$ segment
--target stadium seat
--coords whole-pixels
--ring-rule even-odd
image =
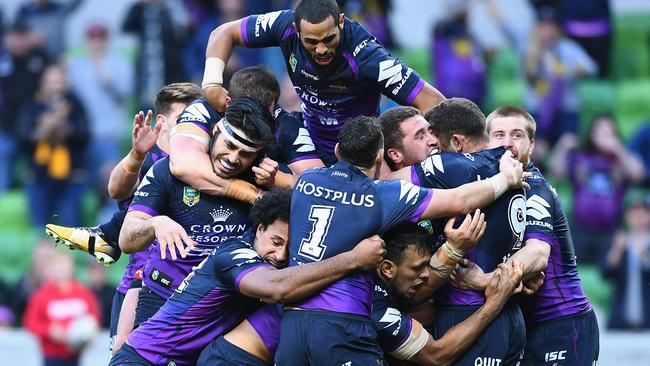
[[[627,139],[639,128],[640,124],[646,121],[650,118],[650,79],[641,79],[643,80],[626,81],[617,83],[615,91],[616,101],[614,108],[614,114],[616,118],[618,126],[624,138]]]
[[[649,47],[650,23],[650,14],[647,13],[618,15],[614,17],[614,32],[612,42],[612,76],[619,80],[627,79],[646,78],[650,75],[650,51]]]

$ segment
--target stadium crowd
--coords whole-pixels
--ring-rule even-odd
[[[80,351],[98,327],[110,328],[111,365],[411,364],[508,365],[595,364],[599,356],[598,322],[612,329],[650,329],[650,137],[646,114],[621,126],[619,107],[588,93],[621,77],[613,64],[614,18],[609,1],[512,0],[530,16],[522,22],[509,22],[508,7],[498,0],[448,1],[431,31],[427,57],[400,49],[390,17],[395,0],[238,1],[234,0],[133,0],[118,31],[137,39],[131,55],[111,48],[114,32],[97,19],[87,23],[83,48],[67,46],[65,33],[67,18],[90,3],[82,0],[25,0],[13,17],[0,13],[0,197],[17,192],[26,197],[31,229],[48,233],[31,246],[31,268],[14,282],[0,282],[0,325],[25,327],[39,339],[46,365],[78,365]],[[614,289],[607,319],[597,319],[578,275],[578,267],[597,268]],[[484,40],[474,24],[477,11],[488,17],[503,41],[498,47]],[[52,243],[93,255],[75,280],[72,257]],[[113,266],[127,262],[117,290],[94,260]],[[89,198],[97,204],[88,212]]]

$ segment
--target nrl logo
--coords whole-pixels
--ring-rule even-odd
[[[293,53],[290,56],[289,60],[289,64],[293,72],[295,73],[295,70],[297,65],[297,61]]]
[[[200,192],[194,188],[187,186],[186,185],[183,189],[183,200],[184,204],[190,207],[191,207],[197,204],[200,200]]]
[[[232,215],[232,211],[226,208],[225,210],[221,205],[219,209],[213,209],[210,213],[211,217],[213,218],[213,222],[223,222],[227,220],[230,215]]]

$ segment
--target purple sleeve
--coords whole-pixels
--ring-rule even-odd
[[[524,242],[527,240],[532,239],[536,239],[545,242],[550,245],[553,245],[556,241],[552,236],[542,233],[526,233],[524,236]]]
[[[245,46],[251,48],[255,48],[279,46],[281,41],[283,41],[287,32],[293,27],[293,11],[284,10],[282,11],[276,11],[263,14],[249,16],[243,19],[240,26],[240,32],[242,40]]]
[[[249,273],[256,269],[260,267],[266,266],[270,266],[269,264],[260,262],[258,262],[251,265],[247,265],[243,270],[238,271],[238,273],[235,278],[234,284],[234,288],[239,292],[239,288],[241,280]]]
[[[428,206],[432,198],[433,192],[432,190],[428,190],[426,197],[422,202],[417,208],[411,217],[411,222],[416,223],[418,222]]]

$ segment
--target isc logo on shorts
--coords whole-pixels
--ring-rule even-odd
[[[560,360],[565,360],[565,355],[567,352],[566,350],[563,350],[559,351],[547,352],[545,355],[545,362]]]

